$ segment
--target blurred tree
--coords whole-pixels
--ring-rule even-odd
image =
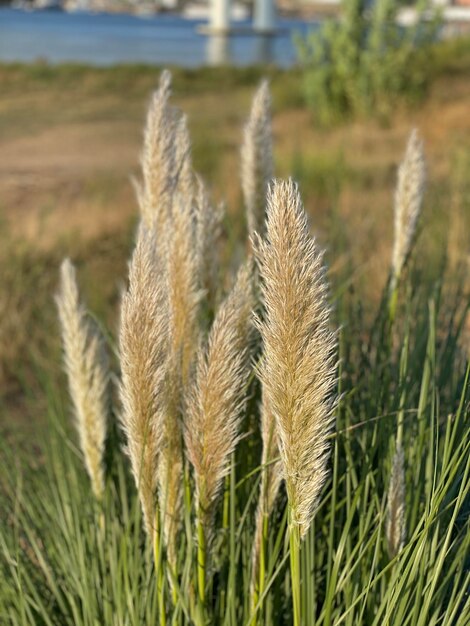
[[[432,63],[428,57],[424,63],[421,53],[425,44],[435,40],[440,22],[438,11],[430,8],[429,0],[417,0],[415,24],[405,28],[398,25],[397,20],[399,6],[395,0],[343,0],[340,20],[326,20],[320,28],[305,39],[297,38],[300,59],[304,69],[304,89],[306,100],[315,112],[316,118],[325,125],[346,117],[362,114],[371,114],[381,117],[386,117],[399,98],[416,98],[423,94]]]

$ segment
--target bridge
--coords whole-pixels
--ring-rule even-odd
[[[253,23],[253,30],[258,33],[267,35],[276,32],[276,13],[274,0],[254,0]],[[230,0],[210,0],[211,5],[210,12],[210,20],[208,32],[216,34],[229,34],[232,30],[230,16]]]

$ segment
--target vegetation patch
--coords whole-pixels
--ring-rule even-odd
[[[411,132],[396,178],[390,267],[379,298],[366,313],[363,299],[352,287],[351,274],[328,271],[324,250],[312,236],[298,186],[291,180],[272,180],[274,166],[270,95],[266,81],[257,90],[243,136],[241,186],[247,232],[237,243],[224,233],[224,210],[194,171],[187,120],[172,103],[170,74],[164,71],[149,106],[142,155],[142,175],[136,183],[139,211],[126,284],[120,289],[117,334],[89,313],[81,297],[74,263],[62,261],[57,299],[69,400],[46,371],[40,375],[48,401],[48,430],[39,464],[32,456],[19,465],[13,448],[2,439],[5,472],[0,474],[0,505],[7,513],[0,522],[0,613],[13,624],[84,625],[148,624],[253,626],[356,624],[451,625],[470,619],[468,556],[470,545],[468,506],[470,487],[468,294],[463,273],[450,276],[443,265],[433,274],[416,235],[428,228],[422,209],[427,175],[423,144],[418,131]],[[103,303],[116,264],[100,273],[90,272]],[[334,187],[337,165],[327,166]],[[424,267],[428,280],[419,279]]]

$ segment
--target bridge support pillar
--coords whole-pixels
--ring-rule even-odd
[[[261,33],[273,33],[276,28],[276,13],[274,0],[255,0],[254,13],[254,30]]]
[[[230,30],[230,0],[211,0],[211,6],[210,29],[212,32],[225,33]]]

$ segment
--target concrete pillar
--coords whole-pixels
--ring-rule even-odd
[[[230,36],[222,34],[213,34],[207,37],[206,50],[206,61],[209,66],[221,66],[229,64],[231,61]]]
[[[269,33],[274,31],[276,27],[276,13],[274,0],[255,0],[254,13],[254,29],[259,32]]]
[[[211,9],[210,30],[217,32],[227,32],[230,28],[230,0],[211,0]]]

